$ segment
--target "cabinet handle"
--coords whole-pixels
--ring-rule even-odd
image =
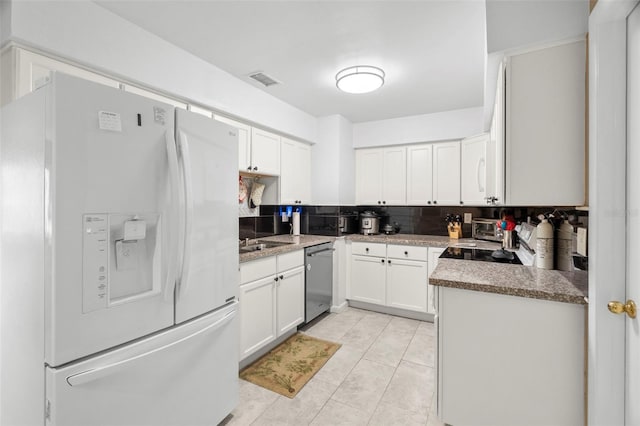
[[[386,201],[382,201],[382,204],[386,204]]]
[[[391,260],[388,260],[388,263],[391,264]]]
[[[282,280],[284,279],[284,275],[280,275],[279,277],[281,281]]]
[[[460,205],[463,205],[465,203],[462,201],[460,201]]]
[[[381,201],[377,201],[378,204],[381,204]]]
[[[485,165],[485,160],[484,158],[480,158],[478,161],[477,166],[477,173],[476,178],[477,176],[478,190],[480,192],[484,192],[485,190],[480,180],[480,172],[481,168],[480,166],[482,162],[483,166]]]
[[[431,205],[429,204],[433,203],[429,200],[428,202],[427,200],[427,204]]]
[[[252,169],[251,165],[250,167],[249,165],[247,168],[248,171],[251,171]]]
[[[434,199],[433,204],[437,204],[437,201],[435,200]]]
[[[408,251],[406,251],[404,252],[405,256],[408,256]]]
[[[280,279],[276,276],[274,279],[276,282]]]
[[[385,261],[384,259],[383,259],[381,259],[381,263],[383,263],[384,265]]]
[[[366,250],[364,251],[369,252],[369,248],[368,247],[364,249]]]
[[[254,171],[257,171],[258,169],[257,165],[256,167],[255,165],[253,168]]]

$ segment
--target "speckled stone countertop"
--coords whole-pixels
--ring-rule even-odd
[[[565,272],[561,271],[539,269],[535,267],[519,265],[440,258],[436,268],[430,276],[430,284],[438,286],[539,299],[576,304],[587,304],[588,280],[588,273],[584,271]]]
[[[292,236],[290,235],[276,235],[271,237],[260,238],[259,241],[269,241],[287,243],[289,244],[285,245],[246,253],[241,253],[239,257],[239,262],[242,263],[263,257],[272,256],[289,252],[324,243],[335,241],[336,237],[309,235]],[[250,240],[250,243],[257,241],[255,240]]]
[[[410,245],[438,247],[448,247],[451,239],[446,236],[420,235],[408,234],[394,234],[388,235],[382,234],[372,235],[353,234],[346,236],[346,239],[353,241],[364,242],[387,244]]]

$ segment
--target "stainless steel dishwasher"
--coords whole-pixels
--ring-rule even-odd
[[[309,247],[305,249],[306,272],[305,285],[306,308],[305,311],[305,323],[308,323],[322,313],[330,309],[332,301],[333,273],[333,252],[336,250],[332,247],[333,243],[324,243],[316,246]]]

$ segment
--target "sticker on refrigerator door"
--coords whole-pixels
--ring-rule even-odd
[[[106,111],[99,111],[98,116],[99,127],[101,130],[105,130],[118,132],[122,132],[122,123],[120,114],[118,113]]]
[[[165,123],[166,114],[166,110],[163,108],[159,107],[155,107],[153,108],[154,114],[154,121],[157,123],[164,125]]]

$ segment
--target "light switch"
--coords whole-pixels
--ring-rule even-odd
[[[464,213],[464,223],[467,224],[471,223],[472,221],[472,213]]]

